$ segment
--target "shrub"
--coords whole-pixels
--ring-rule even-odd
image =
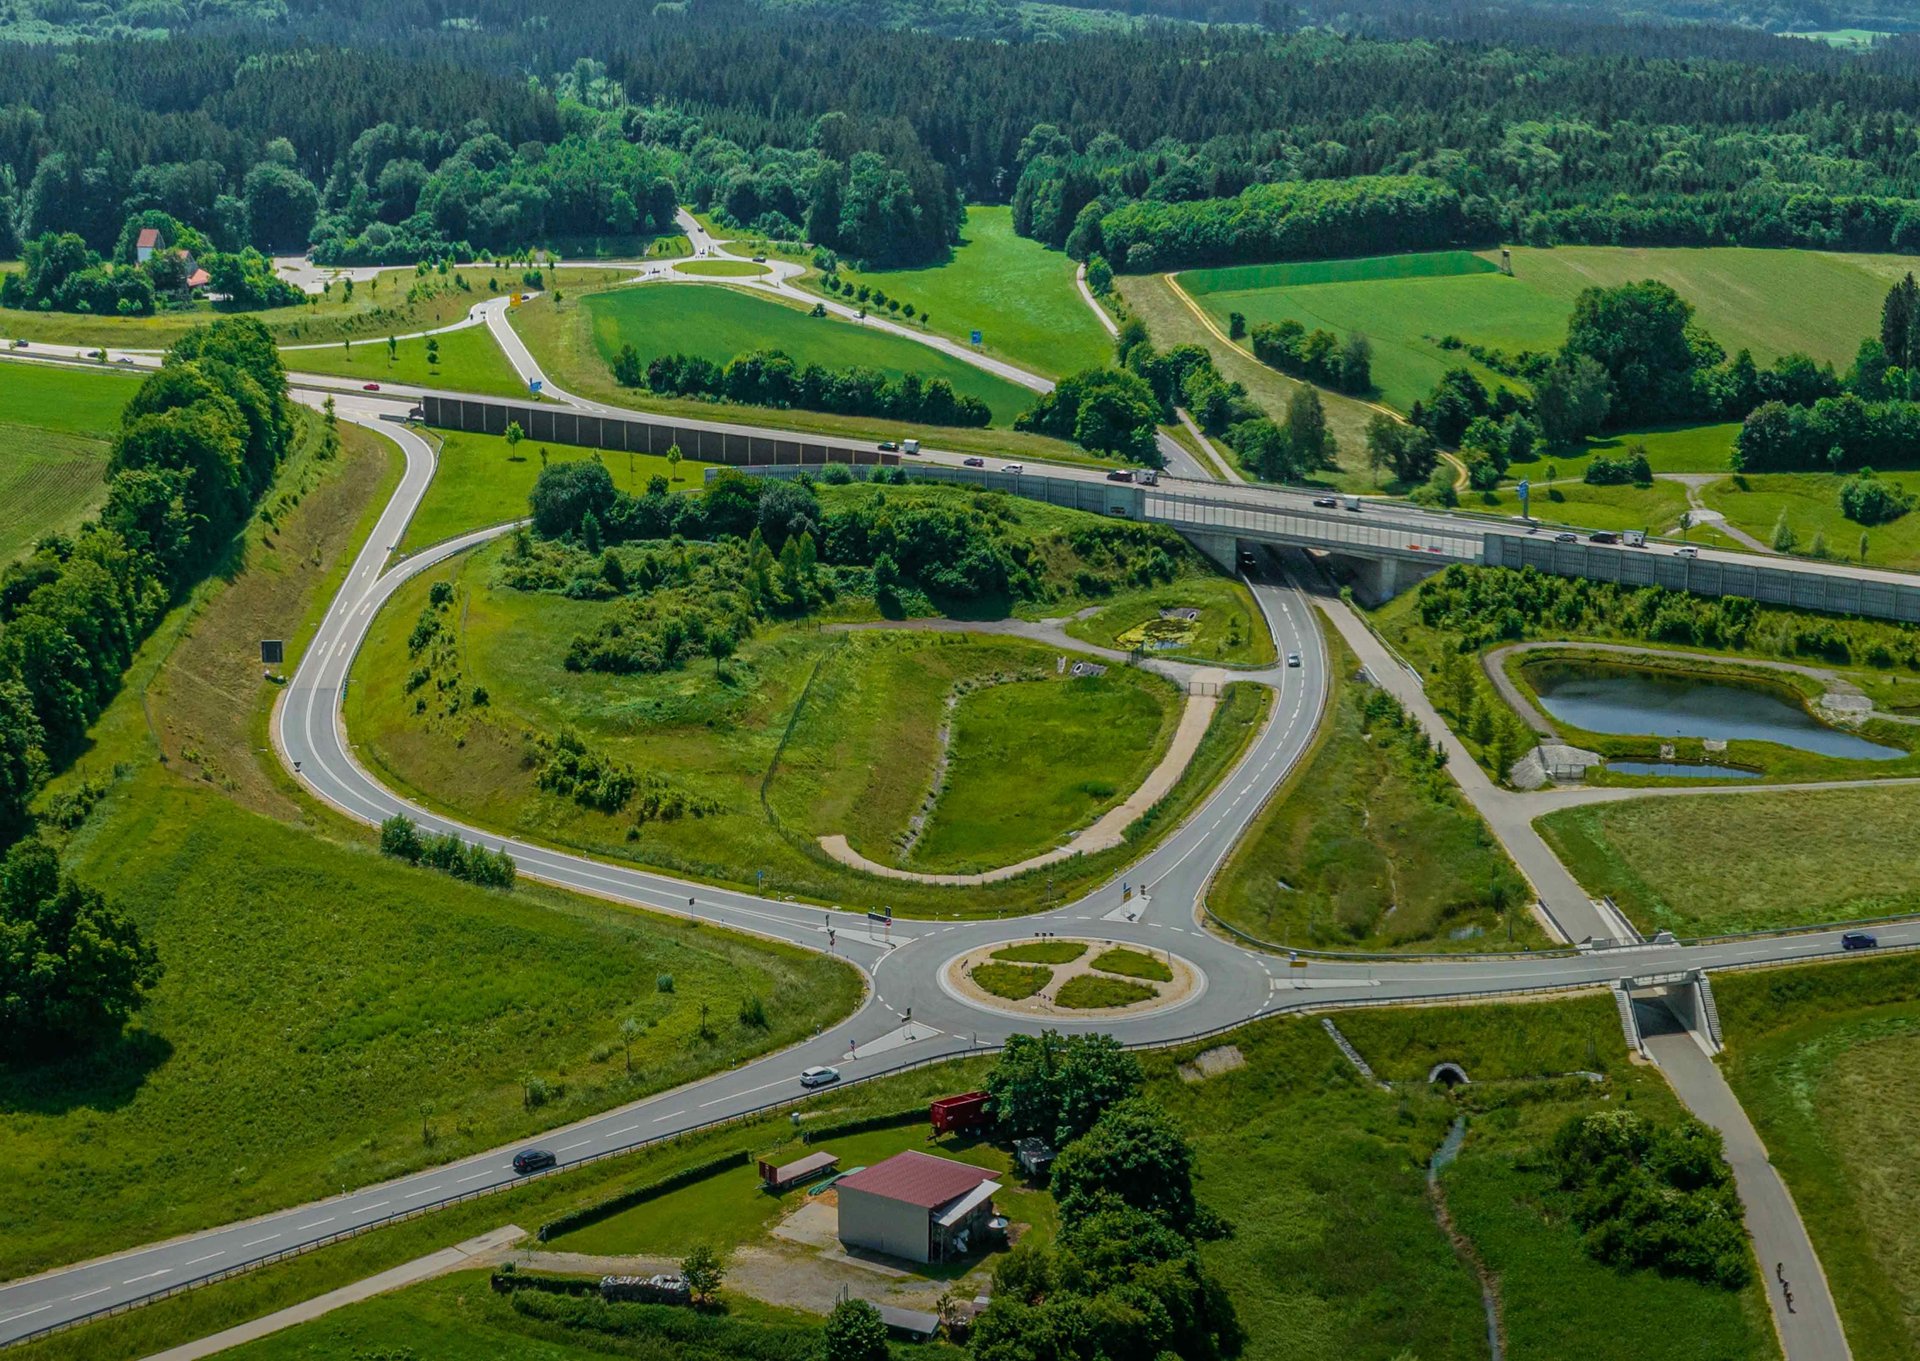
[[[1839,496],[1842,513],[1848,519],[1863,525],[1879,525],[1898,519],[1912,509],[1914,499],[1912,493],[1894,484],[1881,480],[1871,468],[1864,468],[1841,484]]]

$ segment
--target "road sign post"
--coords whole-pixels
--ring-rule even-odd
[[[981,348],[983,343],[983,334],[981,330],[977,329],[973,329],[970,334],[970,341],[973,347],[977,349]]]

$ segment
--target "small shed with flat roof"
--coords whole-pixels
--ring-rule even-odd
[[[807,1155],[795,1161],[782,1165],[775,1165],[763,1159],[758,1162],[757,1170],[764,1185],[770,1190],[781,1191],[798,1182],[819,1175],[824,1175],[838,1166],[838,1156],[829,1152],[822,1151]]]
[[[965,1254],[971,1244],[978,1244],[993,1213],[992,1198],[1001,1184],[980,1168],[910,1149],[838,1180],[838,1231],[841,1243],[917,1262],[945,1261]]]

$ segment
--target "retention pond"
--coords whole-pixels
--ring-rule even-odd
[[[1528,667],[1527,677],[1551,717],[1591,733],[1770,742],[1831,757],[1856,760],[1892,760],[1907,754],[1902,749],[1871,741],[1820,722],[1802,706],[1773,689],[1710,681],[1617,667],[1552,663]]]

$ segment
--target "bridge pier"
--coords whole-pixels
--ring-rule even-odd
[[[1238,538],[1232,534],[1182,531],[1184,537],[1199,551],[1230,575],[1238,575]]]
[[[1437,566],[1407,561],[1396,557],[1362,557],[1339,553],[1338,562],[1343,572],[1353,578],[1355,592],[1369,605],[1382,604],[1439,570]]]

